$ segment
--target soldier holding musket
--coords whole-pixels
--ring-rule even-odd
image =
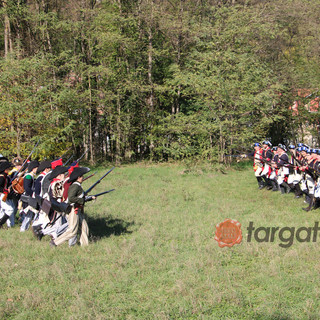
[[[24,195],[28,196],[33,197],[34,193],[34,183],[37,170],[39,166],[39,162],[36,160],[29,162],[28,169],[28,171],[23,180],[24,191]],[[21,213],[23,216],[23,220],[20,229],[21,232],[27,231],[29,227],[32,219],[33,219],[34,215],[38,213],[38,211],[27,203],[23,201],[23,211],[22,209]]]
[[[298,167],[302,174],[301,188],[302,192],[306,194],[306,196],[305,201],[309,204],[309,207],[304,209],[308,211],[311,209],[311,208],[313,204],[314,194],[315,183],[311,173],[308,169],[308,163],[311,159],[311,150],[304,146],[300,148],[300,157],[299,161],[300,163],[299,167]],[[308,209],[310,206],[309,210]]]
[[[264,180],[265,185],[270,189],[272,188],[272,184],[270,179],[271,169],[270,165],[269,164],[273,156],[273,154],[271,150],[272,145],[270,141],[266,140],[262,143],[262,155],[264,162],[264,167],[262,172],[261,175]]]
[[[72,205],[72,209],[69,215],[68,220],[68,227],[66,231],[61,235],[54,240],[50,242],[51,246],[57,246],[76,237],[78,230],[81,224],[81,231],[80,242],[81,246],[87,246],[89,243],[88,239],[89,231],[88,225],[84,217],[84,205],[86,200],[84,191],[82,188],[81,184],[83,180],[83,175],[91,170],[85,167],[76,167],[71,174],[69,180],[71,184],[68,191],[68,202]],[[72,244],[75,244],[74,240]]]
[[[1,208],[0,229],[14,213],[14,205],[13,201],[10,196],[9,185],[9,179],[8,175],[10,170],[13,166],[10,162],[6,161],[4,161],[0,163],[0,188]]]
[[[278,166],[279,168],[277,178],[277,182],[279,187],[282,194],[291,192],[290,191],[290,187],[287,183],[289,173],[289,169],[288,164],[289,164],[289,160],[286,147],[282,144],[278,144]]]
[[[258,143],[254,143],[254,162],[253,166],[255,174],[255,176],[258,182],[259,189],[261,189],[265,187],[265,185],[262,178],[263,164],[262,159],[263,161],[262,153],[263,151],[261,147],[261,144],[257,142]]]
[[[303,194],[302,192],[299,184],[302,179],[300,172],[301,171],[297,168],[299,164],[297,159],[300,155],[299,154],[299,148],[296,148],[293,144],[289,145],[289,151],[291,155],[290,164],[293,165],[289,167],[289,169],[288,184],[293,191],[294,191],[295,195],[296,198],[300,198]]]
[[[271,182],[272,186],[272,191],[278,191],[279,189],[277,183],[277,179],[278,169],[279,169],[277,165],[278,161],[278,147],[276,146],[272,148],[273,156],[271,162],[271,168],[272,170],[269,178]]]

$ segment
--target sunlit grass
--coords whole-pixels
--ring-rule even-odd
[[[251,169],[231,170],[223,174],[207,167],[188,170],[178,165],[138,165],[117,168],[95,188],[96,193],[113,188],[117,190],[88,204],[86,208],[91,234],[91,244],[85,248],[78,246],[71,248],[65,245],[55,248],[49,247],[49,239],[45,238],[40,242],[36,241],[31,232],[21,233],[17,227],[10,230],[0,230],[0,258],[1,272],[0,319],[198,319],[319,319],[320,252],[318,243],[300,243],[295,241],[289,249],[279,248],[279,239],[274,243],[246,242],[246,228],[251,220],[257,226],[313,226],[319,215],[319,210],[308,213],[301,210],[304,205],[301,199],[294,199],[293,194],[281,195],[277,192],[259,190]],[[244,238],[241,244],[230,248],[219,248],[214,238],[215,225],[227,217],[241,221]],[[85,183],[86,188],[109,169],[99,168],[98,176]]]

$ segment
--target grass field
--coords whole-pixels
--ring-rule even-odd
[[[246,228],[252,220],[256,226],[277,226],[312,227],[319,218],[319,210],[304,212],[301,208],[305,205],[301,199],[295,199],[291,193],[287,195],[258,189],[251,167],[240,170],[233,169],[223,174],[207,167],[188,170],[180,165],[152,165],[139,164],[115,169],[95,190],[99,192],[113,188],[117,190],[87,205],[86,211],[91,232],[91,244],[85,248],[78,246],[70,248],[66,244],[56,248],[50,248],[48,237],[39,242],[33,237],[32,232],[20,233],[18,227],[7,230],[0,230],[0,269],[1,274],[0,319],[271,319],[320,319],[320,242],[302,243],[295,241],[290,248],[281,248],[278,241],[271,243],[246,242]],[[241,244],[228,248],[220,248],[214,239],[215,225],[228,217],[241,222],[244,238]],[[101,168],[96,177],[100,177],[107,169]],[[89,186],[97,178],[92,178],[84,186]]]

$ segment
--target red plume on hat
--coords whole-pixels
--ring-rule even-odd
[[[69,169],[68,168],[69,176],[70,176],[74,169],[78,167],[79,167],[78,161],[75,165],[71,165]]]
[[[59,158],[59,159],[52,161],[51,164],[52,169],[54,169],[59,166],[62,166],[63,165],[62,158]]]

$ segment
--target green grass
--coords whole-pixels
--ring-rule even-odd
[[[287,195],[258,189],[251,168],[239,167],[223,174],[207,167],[202,168],[184,168],[178,165],[136,165],[117,168],[95,189],[97,193],[112,188],[117,190],[86,205],[92,243],[86,248],[78,246],[70,248],[66,244],[56,248],[50,248],[48,237],[38,242],[30,232],[20,233],[18,227],[7,230],[0,230],[0,268],[1,272],[0,303],[0,319],[7,319],[269,319],[319,319],[320,315],[320,252],[319,243],[300,243],[295,241],[291,247],[286,249],[279,247],[279,241],[271,243],[246,242],[246,228],[251,220],[256,226],[295,226],[312,226],[319,217],[319,210],[308,213],[300,209],[305,205],[301,199],[294,199],[292,194]],[[241,244],[230,248],[220,248],[214,239],[215,225],[228,217],[241,222],[244,239]],[[91,178],[85,185],[86,188],[98,178]],[[100,168],[97,177],[108,170]]]

